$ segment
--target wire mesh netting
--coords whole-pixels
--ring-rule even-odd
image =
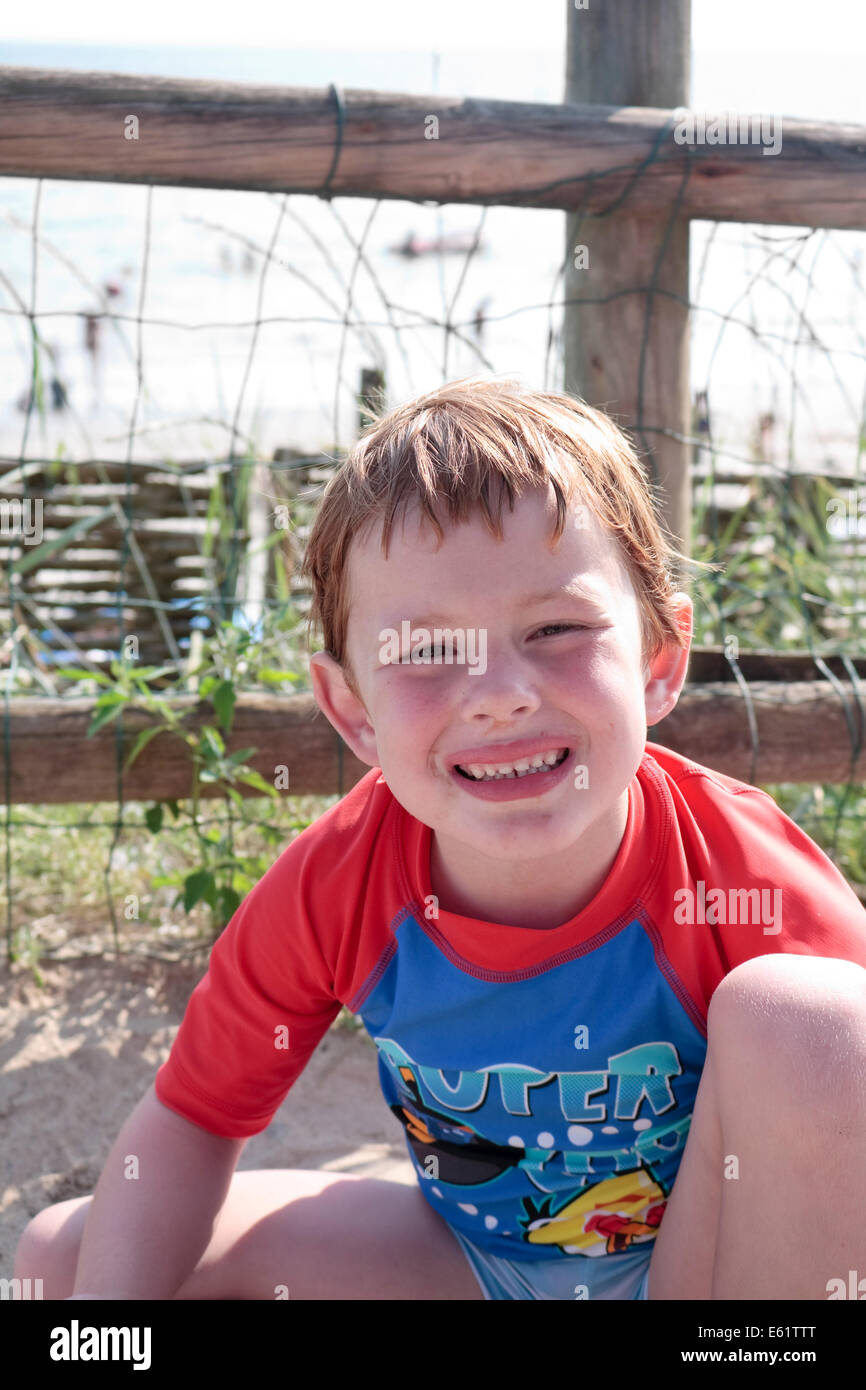
[[[4,908],[8,957],[27,960],[114,948],[167,953],[203,949],[289,837],[334,799],[285,796],[225,748],[239,692],[309,690],[303,623],[310,597],[297,572],[320,492],[371,412],[465,375],[507,373],[543,390],[563,389],[564,215],[555,211],[5,179],[1,184],[6,252],[0,272],[5,398],[0,404],[0,524],[4,781]],[[828,680],[845,710],[854,768],[866,727],[861,694],[866,493],[861,476],[864,441],[863,234],[693,222],[691,259],[693,556],[723,566],[693,579],[696,644],[722,649],[729,676],[744,686],[745,652],[803,653],[802,677]],[[52,804],[38,799],[38,779],[52,780],[51,766],[36,768],[25,806],[14,801],[11,713],[17,701],[96,698],[92,728],[112,724],[118,737],[116,803]],[[214,714],[188,750],[198,788],[217,783],[221,797],[130,801],[124,793],[123,715],[137,702],[163,717],[169,692],[208,700]],[[866,883],[863,784],[803,784],[792,765],[790,782],[769,787],[783,808],[826,848],[856,889]]]

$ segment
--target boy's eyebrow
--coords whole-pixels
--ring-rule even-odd
[[[549,590],[534,593],[523,597],[518,603],[518,607],[524,607],[537,606],[548,601],[552,601],[562,598],[573,598],[600,605],[603,601],[602,594],[590,585],[584,585],[575,579],[568,584]]]
[[[605,606],[605,598],[590,586],[584,586],[575,580],[568,584],[552,589],[525,595],[517,601],[516,608],[521,609],[538,606],[546,602],[562,599],[570,599],[585,602],[589,605],[600,609]],[[431,613],[420,617],[411,618],[410,622],[413,627],[446,626],[448,620],[441,615]]]

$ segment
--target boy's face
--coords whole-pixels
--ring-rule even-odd
[[[535,861],[535,871],[555,866],[582,838],[585,851],[604,856],[607,839],[621,840],[627,789],[641,761],[648,729],[673,708],[685,676],[688,649],[666,648],[649,669],[643,662],[638,604],[616,542],[588,508],[572,506],[559,544],[549,545],[556,507],[552,493],[536,490],[502,509],[503,541],[496,540],[478,514],[465,524],[447,526],[438,552],[435,532],[414,513],[404,528],[394,528],[387,562],[380,549],[381,523],[362,544],[354,540],[349,556],[350,610],[346,650],[364,703],[355,698],[333,658],[318,652],[310,661],[317,704],[362,762],[380,767],[392,793],[408,812],[432,829],[444,862],[451,855],[466,867],[475,855],[480,871],[494,867],[513,875],[520,861]],[[522,754],[525,740],[549,750],[569,748],[563,767],[480,785],[457,772],[453,763],[509,763]],[[426,664],[407,660],[421,643],[403,636],[417,627],[430,631]],[[691,604],[686,595],[677,596],[682,622],[690,632]],[[435,627],[465,633],[462,651],[459,636],[435,634]],[[447,646],[463,661],[443,661]],[[530,597],[550,590],[560,595],[542,600]],[[397,635],[389,650],[386,629]]]

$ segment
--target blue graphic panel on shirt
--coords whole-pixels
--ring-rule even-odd
[[[636,921],[588,954],[525,980],[483,981],[451,964],[413,918],[398,933],[398,950],[360,1015],[378,1048],[380,1081],[387,1102],[403,1126],[425,1197],[457,1228],[488,1250],[532,1260],[555,1256],[617,1254],[654,1238],[682,1155],[706,1049],[705,1040],[656,965],[647,935]]]
[[[508,1147],[489,1142],[467,1119],[459,1124],[446,1112],[433,1108],[442,1090],[443,1072],[418,1065],[391,1039],[375,1038],[380,1054],[393,1069],[397,1098],[390,1108],[405,1126],[408,1144],[422,1178],[444,1184],[472,1187],[490,1182],[510,1169],[520,1169],[545,1196],[542,1201],[524,1196],[519,1226],[524,1240],[535,1245],[555,1245],[565,1254],[617,1253],[655,1235],[665,1207],[666,1189],[653,1170],[659,1159],[681,1151],[689,1128],[690,1116],[644,1134],[628,1149],[561,1151],[518,1147],[512,1138]],[[477,1108],[485,1102],[492,1076],[497,1078],[502,1106],[513,1114],[527,1114],[523,1099],[530,1085],[539,1083],[541,1075],[531,1068],[508,1066],[491,1067],[487,1072],[462,1073],[459,1085],[461,1112]],[[616,1078],[619,1098],[634,1090],[637,1079],[630,1071],[616,1072],[612,1067],[606,1078],[599,1073],[559,1075],[560,1103],[565,1119],[592,1118],[576,1108],[574,1097],[607,1088],[610,1078]],[[642,1055],[648,1069],[642,1080],[647,1093],[669,1085],[669,1077],[653,1070],[662,1053],[674,1062],[672,1074],[682,1074],[674,1046],[651,1044],[631,1050]],[[564,1196],[558,1191],[563,1175],[571,1176],[573,1192]],[[660,1113],[676,1105],[670,1092],[664,1098]],[[612,1063],[636,1064],[633,1057],[612,1059]],[[619,1172],[616,1178],[602,1176],[609,1165]],[[422,1096],[421,1084],[433,1099],[433,1107]],[[619,1117],[624,1113],[619,1099],[612,1112]],[[557,1178],[550,1184],[552,1166]]]

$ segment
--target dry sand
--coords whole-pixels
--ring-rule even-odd
[[[115,961],[96,957],[85,961],[60,961],[40,966],[45,984],[41,989],[25,966],[3,967],[0,1034],[0,1277],[11,1277],[16,1243],[30,1218],[49,1204],[92,1192],[117,1133],[166,1058],[192,989],[205,970],[205,962],[172,964],[132,957]],[[408,1159],[402,1129],[388,1109],[379,1088],[375,1047],[366,1034],[332,1026],[266,1131],[247,1141],[238,1169],[294,1167],[356,1173],[414,1184],[414,1170]]]

